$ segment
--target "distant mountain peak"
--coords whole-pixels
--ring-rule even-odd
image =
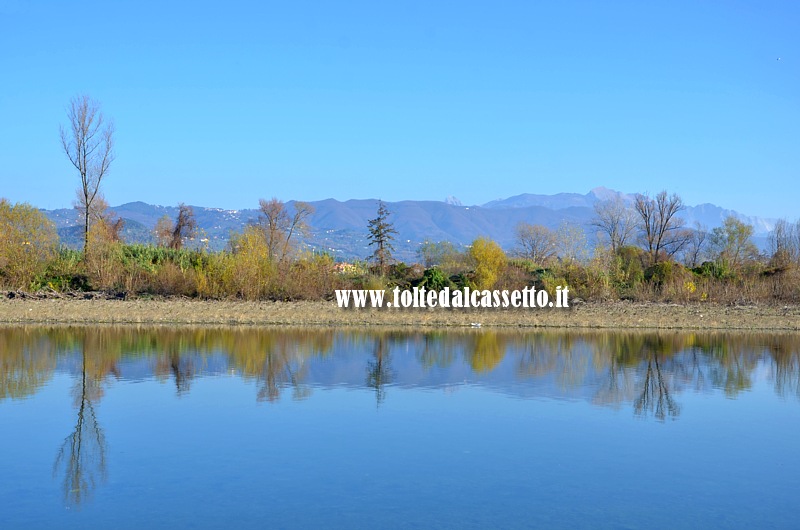
[[[635,194],[628,194],[602,186],[598,186],[589,191],[588,197],[592,197],[598,201],[607,201],[617,199],[621,199],[627,203],[632,203],[635,199]]]
[[[620,194],[620,192],[607,188],[603,186],[599,186],[590,190],[590,194],[595,196],[599,200],[607,200],[612,199]]]

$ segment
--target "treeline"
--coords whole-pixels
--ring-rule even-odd
[[[564,224],[557,229],[523,223],[517,226],[515,248],[505,250],[489,238],[479,238],[464,248],[447,242],[426,242],[420,245],[417,263],[400,263],[391,258],[396,234],[387,206],[379,202],[377,214],[364,229],[374,253],[368,258],[350,263],[337,263],[329,253],[310,250],[299,243],[314,208],[304,202],[287,205],[278,199],[260,200],[260,217],[241,232],[232,234],[227,250],[213,253],[196,244],[197,226],[191,208],[181,204],[176,220],[162,218],[154,229],[157,245],[129,245],[120,239],[121,224],[101,201],[91,209],[83,251],[73,250],[60,246],[54,225],[36,207],[0,200],[0,285],[3,289],[60,293],[76,291],[105,291],[130,296],[162,295],[220,299],[276,300],[331,300],[335,289],[409,287],[423,285],[430,289],[457,287],[519,289],[530,285],[553,290],[560,285],[569,285],[572,296],[588,300],[628,299],[640,301],[744,303],[800,303],[800,222],[779,221],[770,236],[769,251],[760,253],[752,241],[753,228],[732,216],[714,230],[685,226],[679,215],[684,208],[680,197],[662,192],[654,197],[640,194],[632,205],[618,200],[597,203],[592,228],[597,231],[598,245],[588,248],[584,227]]]

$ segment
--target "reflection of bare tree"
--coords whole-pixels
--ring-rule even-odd
[[[451,365],[455,359],[456,353],[453,347],[455,342],[446,334],[439,332],[425,334],[423,338],[423,345],[421,349],[417,355],[418,360],[426,369],[435,366],[439,368],[445,368]]]
[[[697,348],[692,348],[691,353],[691,359],[689,367],[689,371],[692,375],[692,379],[694,382],[694,391],[701,391],[706,388],[707,380],[703,368],[700,355]]]
[[[64,477],[63,484],[65,500],[77,506],[89,496],[98,483],[106,479],[106,441],[102,430],[98,422],[93,402],[101,396],[100,380],[87,373],[87,354],[85,348],[82,355],[81,375],[74,389],[78,414],[74,430],[64,441],[56,458],[53,471],[55,477],[59,472],[59,468],[63,468]]]
[[[366,384],[369,388],[374,388],[376,392],[376,401],[379,406],[385,399],[385,391],[384,386],[392,382],[393,374],[390,364],[390,355],[384,335],[378,335],[375,342],[374,359],[368,362]]]
[[[191,386],[191,382],[195,375],[195,370],[193,360],[189,355],[182,355],[176,351],[171,351],[170,353],[159,357],[156,363],[155,370],[156,375],[160,375],[165,376],[169,373],[174,378],[177,394],[180,395],[189,391]]]
[[[709,355],[708,366],[709,378],[713,386],[724,389],[727,396],[733,397],[752,386],[751,375],[758,361],[757,352],[759,348],[758,343],[750,343],[743,341],[733,340],[729,337],[713,337],[702,342],[700,346],[705,354]]]
[[[800,351],[794,351],[779,347],[773,347],[775,390],[779,395],[784,397],[793,394],[800,399]]]
[[[230,364],[240,370],[245,377],[253,377],[262,384],[256,397],[260,401],[275,401],[279,399],[283,388],[291,386],[293,399],[303,399],[311,395],[311,388],[304,383],[308,373],[310,359],[315,356],[323,356],[332,346],[333,334],[329,331],[310,333],[305,330],[285,330],[277,331],[268,331],[247,331],[231,333],[224,347],[230,358]]]
[[[537,334],[529,341],[519,358],[517,369],[517,373],[523,377],[534,377],[543,376],[552,373],[556,368],[560,351],[560,345],[547,341],[547,337],[542,334]]]
[[[569,389],[578,388],[585,384],[590,367],[589,363],[590,357],[586,353],[587,345],[585,341],[575,340],[575,336],[571,334],[543,332],[534,334],[527,338],[517,347],[521,352],[517,366],[517,372],[519,376],[532,378],[555,376],[555,380],[562,388]],[[511,343],[510,338],[503,338],[506,343]]]
[[[645,374],[641,393],[634,403],[634,410],[636,414],[645,415],[649,412],[654,414],[657,419],[663,421],[668,416],[675,418],[680,414],[680,407],[673,399],[663,375],[658,353],[653,352],[648,355]]]
[[[635,386],[634,374],[623,366],[615,356],[610,356],[608,360],[608,366],[605,375],[599,387],[594,399],[594,403],[607,404],[617,406],[632,399]]]
[[[311,394],[311,389],[301,383],[307,374],[307,364],[302,362],[296,363],[286,356],[284,351],[268,353],[264,364],[261,378],[264,382],[264,386],[259,391],[257,397],[258,401],[275,401],[280,397],[281,387],[288,384],[292,387],[294,399],[304,399]]]

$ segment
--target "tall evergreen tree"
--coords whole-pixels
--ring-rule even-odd
[[[394,225],[388,219],[390,212],[383,202],[379,200],[376,218],[369,220],[368,225],[369,233],[368,238],[370,246],[375,245],[376,247],[372,255],[372,259],[376,262],[382,273],[385,272],[386,268],[392,259],[392,252],[394,248],[392,243],[397,232],[394,228]]]

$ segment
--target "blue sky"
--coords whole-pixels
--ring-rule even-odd
[[[600,185],[628,192],[677,191],[688,204],[710,202],[754,215],[796,218],[800,187],[800,4],[792,1],[552,2],[344,2],[49,2],[0,0],[0,196],[49,208],[70,206],[79,180],[59,146],[58,133],[70,97],[83,92],[99,100],[117,127],[117,157],[104,188],[111,205],[138,200],[167,205],[183,203],[230,208],[256,207],[259,197],[310,200],[329,198],[442,199],[453,194],[469,205],[523,193],[585,192]]]

